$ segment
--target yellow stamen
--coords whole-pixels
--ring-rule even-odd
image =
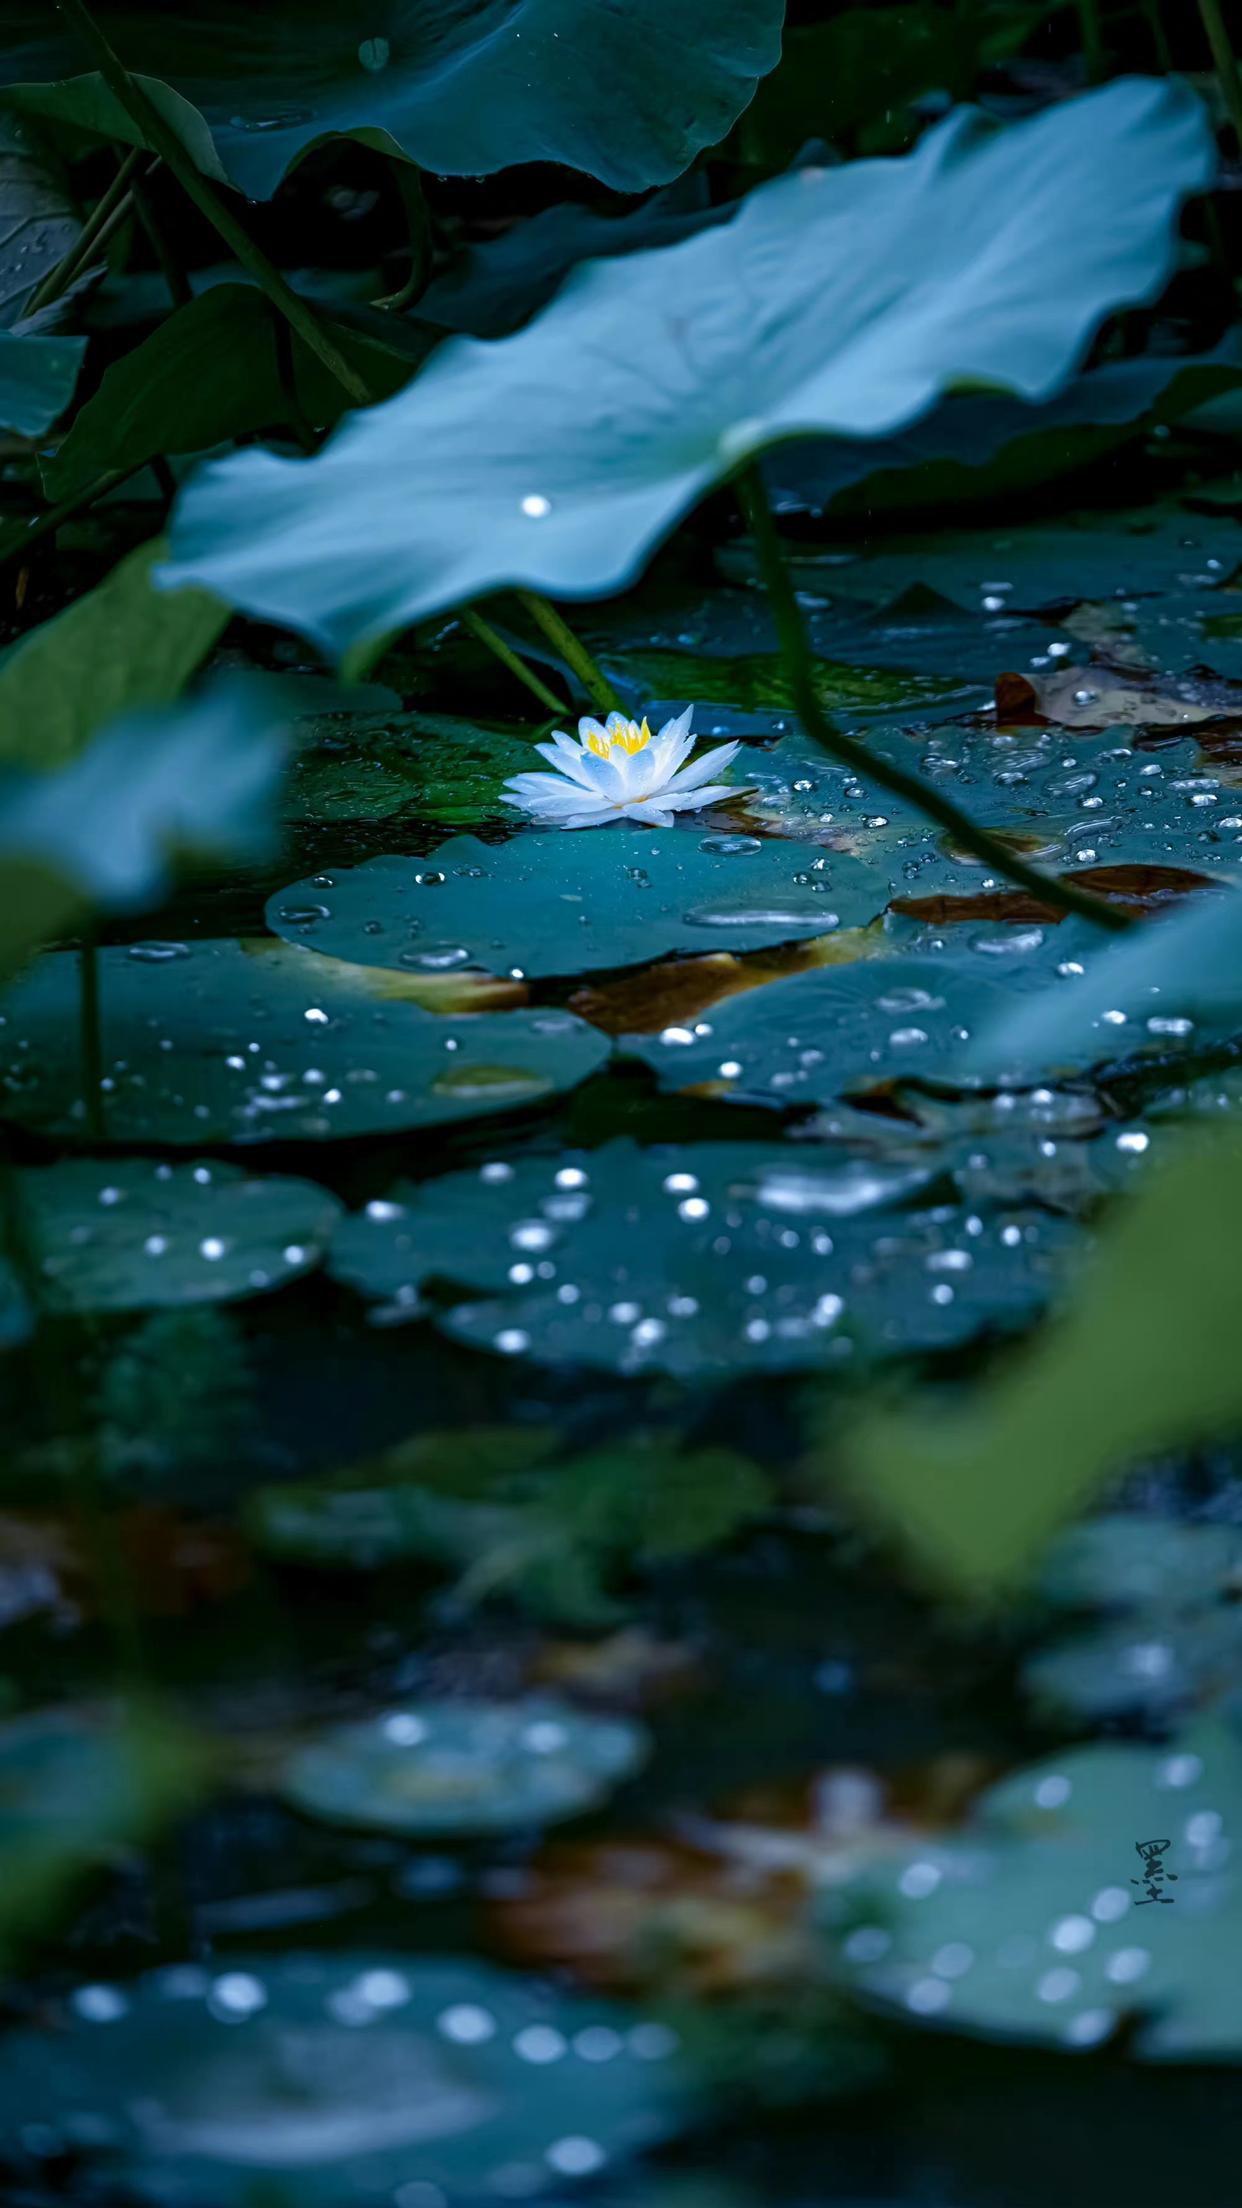
[[[597,757],[608,760],[614,747],[618,747],[631,757],[641,750],[651,741],[651,732],[645,715],[641,726],[616,714],[610,716],[604,732],[588,734],[584,740],[586,747]]]

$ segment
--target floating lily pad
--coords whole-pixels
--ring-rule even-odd
[[[1061,1608],[1106,1613],[1104,1620],[1039,1651],[1024,1667],[1025,1681],[1040,1700],[1099,1718],[1141,1709],[1157,1719],[1228,1691],[1242,1674],[1242,1529],[1233,1526],[1186,1524],[1151,1517],[1109,1515],[1073,1529],[1062,1537],[1042,1576],[1042,1591]]]
[[[543,1825],[580,1814],[608,1795],[645,1760],[649,1745],[645,1730],[629,1721],[585,1713],[538,1697],[511,1703],[425,1702],[365,1722],[340,1725],[293,1754],[282,1768],[278,1788],[296,1806],[328,1822],[421,1836],[467,1835]]]
[[[456,837],[421,859],[386,855],[277,892],[265,915],[277,934],[363,965],[427,974],[473,965],[497,974],[564,975],[652,960],[673,951],[756,949],[872,919],[884,901],[868,872],[851,859],[834,860],[818,876],[799,881],[799,860],[786,843],[710,833],[697,826],[657,832],[620,825],[580,831],[531,831],[491,847],[470,836]]]
[[[797,1370],[851,1357],[925,1351],[955,1345],[987,1328],[1025,1322],[1043,1305],[1076,1238],[1068,1223],[1020,1209],[980,1218],[956,1206],[904,1211],[885,1208],[915,1197],[930,1175],[926,1167],[841,1164],[806,1151],[732,1143],[646,1151],[622,1139],[589,1154],[494,1163],[402,1190],[341,1223],[328,1260],[334,1275],[368,1296],[399,1301],[429,1277],[489,1296],[438,1310],[436,1323],[457,1339],[499,1354],[634,1373],[656,1369],[690,1379],[749,1370]]]
[[[731,1099],[786,1107],[827,1102],[854,1088],[882,1081],[916,1078],[964,1087],[971,1085],[964,1063],[967,1042],[983,1023],[1000,1017],[1012,998],[1000,982],[957,962],[885,957],[796,975],[729,998],[691,1028],[667,1027],[660,1034],[623,1037],[620,1047],[650,1064],[664,1084],[680,1089],[702,1087]]]
[[[272,943],[218,940],[194,944],[151,942],[103,950],[99,956],[105,1130],[114,1141],[189,1144],[340,1137],[440,1124],[519,1108],[576,1085],[599,1067],[610,1053],[608,1041],[575,1016],[561,1011],[504,1011],[440,1017],[409,1000],[399,980]],[[0,1115],[43,1130],[80,1136],[86,1128],[75,1025],[79,978],[77,953],[48,954],[0,1002]]]
[[[292,2191],[304,2208],[340,2208],[341,2200],[390,2205],[427,2187],[452,2204],[532,2197],[643,2151],[679,2127],[689,2114],[687,2080],[671,2030],[611,2004],[572,1999],[468,1959],[349,1952],[215,1958],[211,1967],[177,1964],[128,1983],[83,1983],[67,1998],[56,2031],[25,2030],[7,2035],[0,2107],[0,2140],[20,2159],[32,2135],[94,2160],[136,2200],[188,2208],[249,2208],[267,2190]]]
[[[362,13],[353,0],[318,0],[310,26],[301,0],[272,0],[257,14],[241,0],[199,0],[171,16],[159,0],[98,0],[98,20],[203,168],[256,198],[273,193],[288,167],[324,138],[344,133],[442,174],[483,175],[517,162],[552,161],[583,170],[623,190],[636,191],[673,177],[726,132],[780,52],[781,0],[685,0],[674,28],[655,0],[526,0],[519,22],[496,0],[377,0]],[[134,122],[96,76],[76,76],[83,52],[69,29],[49,22],[43,7],[25,5],[8,31],[4,75],[10,104],[130,142]]]
[[[958,110],[903,160],[800,171],[759,187],[729,222],[659,251],[590,263],[524,331],[493,343],[451,340],[397,398],[357,415],[310,461],[246,451],[201,470],[178,506],[169,578],[203,583],[246,611],[314,635],[338,654],[379,640],[440,609],[514,582],[569,596],[605,595],[630,582],[654,547],[720,478],[795,432],[872,436],[904,427],[954,383],[986,383],[1038,401],[1054,394],[1109,311],[1159,292],[1172,269],[1176,209],[1212,173],[1216,153],[1202,108],[1184,85],[1128,78],[998,132],[975,111]],[[990,280],[999,257],[1008,274],[1000,290]]]
[[[41,1275],[43,1298],[52,1310],[82,1312],[123,1311],[228,1300],[275,1289],[315,1268],[341,1209],[335,1197],[308,1181],[281,1176],[250,1178],[235,1167],[215,1162],[176,1166],[144,1159],[125,1158],[106,1163],[74,1159],[22,1172],[19,1187],[23,1218]]]
[[[1209,1728],[1168,1748],[1112,1745],[1070,1749],[1009,1777],[983,1795],[960,1838],[921,1845],[826,1897],[821,1913],[838,1938],[841,1958],[860,1994],[917,2022],[992,2038],[1036,2042],[1073,2050],[1099,2046],[1128,2025],[1130,2052],[1148,2061],[1242,2061],[1242,2006],[1238,1998],[1236,1959],[1242,1932],[1242,1897],[1237,1844],[1242,1821],[1242,1745],[1223,1729]],[[1139,1843],[1166,1839],[1164,1899],[1146,1900]]]
[[[420,819],[447,826],[472,825],[485,820],[513,819],[499,795],[507,779],[534,766],[531,740],[449,716],[410,714],[326,730],[321,740],[301,753],[291,776],[286,811],[295,820],[381,819],[408,810]]]

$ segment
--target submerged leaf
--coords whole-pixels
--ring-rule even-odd
[[[1038,400],[1054,393],[1110,309],[1155,295],[1171,271],[1173,216],[1183,197],[1207,181],[1214,160],[1202,109],[1183,86],[1128,79],[998,133],[969,110],[950,118],[903,161],[800,171],[758,189],[729,224],[660,251],[589,265],[527,330],[492,345],[461,341],[444,346],[408,393],[355,419],[311,462],[244,453],[202,473],[179,505],[170,580],[206,582],[236,604],[319,637],[337,653],[396,631],[432,611],[515,581],[576,597],[616,590],[705,491],[745,460],[796,431],[877,436],[911,421],[951,384],[990,383]],[[1055,249],[1059,276],[1050,290],[1045,265]]]

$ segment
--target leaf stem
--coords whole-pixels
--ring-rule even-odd
[[[622,710],[620,698],[589,652],[553,605],[540,594],[520,588],[516,593],[520,603],[548,639],[561,654],[595,704],[605,713]]]
[[[536,698],[543,705],[559,717],[564,715],[564,705],[487,621],[473,609],[465,608],[460,613],[461,621]]]
[[[403,311],[415,302],[426,288],[431,271],[433,250],[431,224],[420,172],[413,164],[403,160],[393,160],[392,165],[406,218],[409,242],[410,266],[406,280],[395,292],[371,302],[378,309],[393,312]]]
[[[1131,925],[1131,916],[1079,887],[1033,866],[966,814],[934,784],[869,749],[866,745],[837,728],[820,702],[814,679],[814,664],[796,595],[786,565],[763,478],[754,462],[736,479],[736,487],[756,545],[794,704],[809,735],[826,751],[860,776],[905,799],[951,834],[957,844],[1058,911],[1074,914],[1109,932],[1120,932]]]
[[[1078,0],[1080,27],[1088,83],[1094,85],[1101,81],[1105,73],[1105,49],[1102,26],[1100,0]]]
[[[1233,127],[1240,152],[1242,152],[1242,75],[1226,26],[1220,0],[1199,0],[1200,11],[1211,49],[1215,68],[1221,90]]]
[[[30,545],[59,526],[76,513],[141,471],[147,463],[141,463],[127,470],[111,470],[100,476],[85,490],[65,499],[10,531],[0,533],[0,567],[12,558],[23,554]]]
[[[179,137],[122,62],[84,0],[57,0],[58,7],[72,20],[106,85],[140,130],[144,143],[157,152],[190,198],[281,313],[357,405],[369,405],[372,395],[366,383],[338,349],[307,302],[296,292],[253,239],[209,179],[201,174]]]
[[[101,1140],[106,1137],[103,1082],[103,1054],[100,1007],[99,964],[96,942],[91,938],[83,943],[79,956],[79,1023],[81,1080],[87,1130],[92,1139]]]
[[[125,156],[112,180],[62,258],[46,275],[31,296],[26,312],[30,316],[50,304],[64,293],[95,247],[103,244],[125,212],[133,173],[142,157],[143,148],[135,147]]]

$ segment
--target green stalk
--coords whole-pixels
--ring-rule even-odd
[[[1131,926],[1130,915],[1071,883],[1036,868],[971,819],[933,783],[872,752],[861,742],[837,728],[822,706],[815,685],[812,654],[760,470],[752,462],[737,480],[736,487],[757,547],[768,598],[778,634],[782,659],[796,709],[808,733],[825,751],[861,776],[905,799],[951,834],[957,846],[972,852],[991,869],[1024,887],[1049,907],[1076,915],[1115,934]]]
[[[1163,75],[1175,74],[1175,65],[1171,49],[1160,12],[1160,0],[1142,0],[1142,10],[1150,31],[1158,68]]]
[[[141,471],[142,464],[131,469],[108,471],[93,482],[86,490],[60,502],[39,515],[7,532],[0,532],[0,567],[11,558],[24,554],[29,546],[51,532],[76,513]]]
[[[462,609],[460,616],[462,623],[534,695],[539,702],[559,717],[564,716],[565,706],[486,620],[472,609]]]
[[[427,286],[432,264],[432,235],[430,217],[419,171],[413,164],[400,160],[391,163],[406,216],[410,254],[410,268],[405,283],[390,295],[372,301],[376,308],[394,312],[404,311],[419,298]]]
[[[132,188],[135,208],[160,267],[174,308],[179,308],[191,304],[194,295],[188,278],[172,247],[162,220],[156,212],[147,189],[147,183],[160,165],[157,159]]]
[[[93,1140],[106,1139],[103,1081],[103,1054],[100,1009],[99,970],[97,948],[93,939],[83,943],[79,956],[79,1013],[80,1067],[87,1131]]]
[[[62,295],[96,246],[101,247],[127,209],[130,181],[144,150],[135,146],[126,156],[113,179],[61,260],[46,275],[31,296],[26,314],[33,314]]]
[[[591,655],[551,603],[541,595],[532,591],[519,589],[516,593],[520,603],[571,668],[594,703],[604,713],[622,710],[620,698]]]
[[[1102,24],[1100,0],[1077,0],[1081,35],[1088,82],[1094,85],[1101,81],[1105,73],[1105,51]]]
[[[1233,127],[1240,152],[1242,152],[1242,75],[1225,23],[1220,0],[1199,0],[1200,11],[1211,49],[1215,68],[1221,90]]]
[[[63,13],[71,19],[106,85],[139,129],[145,142],[157,153],[242,266],[249,271],[279,311],[357,405],[369,405],[372,393],[324,330],[317,317],[252,238],[215,187],[199,171],[181,141],[121,61],[84,0],[56,0]]]

